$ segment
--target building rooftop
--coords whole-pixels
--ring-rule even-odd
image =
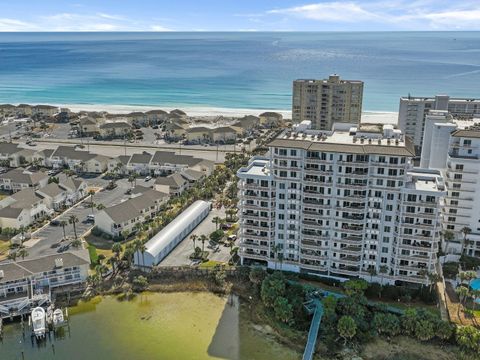
[[[154,236],[145,244],[147,252],[154,257],[161,253],[171,242],[185,227],[185,225],[190,223],[202,212],[206,209],[210,209],[211,203],[206,201],[198,200],[191,205],[164,228]]]
[[[62,259],[63,264],[62,268],[66,268],[90,264],[85,255],[85,251],[79,251],[75,253],[68,252],[41,257],[29,260],[19,260],[16,262],[11,261],[0,263],[0,270],[3,270],[4,277],[0,279],[0,284],[11,281],[20,280],[28,276],[45,272],[48,272],[56,269],[56,259]]]
[[[142,152],[144,153],[137,154],[133,154],[131,157],[129,162],[131,163],[142,164],[149,164],[152,158],[152,154],[151,154],[147,152]]]
[[[169,195],[153,190],[149,189],[149,191],[144,192],[140,195],[131,198],[119,204],[109,207],[104,210],[111,219],[116,223],[122,223],[128,221],[141,215],[141,211],[155,205],[156,201],[166,198]]]
[[[157,177],[155,181],[156,186],[157,185],[164,185],[173,187],[178,188],[186,184],[188,182],[187,181],[183,176],[178,173],[174,173],[165,177]]]
[[[335,152],[358,154],[379,154],[403,156],[414,156],[415,154],[413,145],[409,139],[404,137],[399,130],[396,130],[390,125],[368,124],[363,124],[358,128],[354,125],[346,125],[339,129],[335,129],[331,131],[322,131],[306,129],[302,126],[301,131],[286,131],[281,134],[268,145],[271,147],[280,147],[295,148],[312,151]]]
[[[40,171],[36,172],[32,172],[17,168],[18,169],[13,169],[7,172],[0,175],[0,179],[8,179],[13,182],[17,183],[21,183],[31,185],[38,184],[38,182],[48,178],[48,175],[45,173]]]

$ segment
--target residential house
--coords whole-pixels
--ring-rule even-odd
[[[145,113],[145,114],[147,121],[150,125],[154,125],[162,122],[166,120],[168,115],[169,114],[165,111],[158,109],[156,110],[152,110]]]
[[[23,226],[26,227],[37,221],[41,220],[53,212],[48,206],[48,202],[32,188],[28,188],[17,192],[10,196],[1,200],[0,203],[0,227],[4,228],[8,227],[17,229]]]
[[[163,193],[167,193],[171,196],[178,196],[182,193],[189,188],[189,181],[179,173],[174,173],[164,177],[157,177],[154,184],[154,189]]]
[[[131,132],[131,125],[126,122],[122,121],[117,121],[119,122],[108,122],[103,124],[99,126],[100,136],[104,138],[116,138],[123,137],[127,134]]]
[[[103,155],[97,155],[93,154],[92,153],[93,157],[85,161],[85,164],[84,171],[91,173],[101,174],[107,170],[107,168],[108,162],[111,158]]]
[[[212,129],[211,130],[211,138],[212,142],[217,143],[235,143],[238,135],[239,130],[240,129],[229,126],[224,126],[226,127],[220,127]]]
[[[37,190],[37,194],[43,197],[48,208],[58,211],[59,210],[66,206],[67,190],[61,187],[57,184],[53,182]]]
[[[173,140],[178,140],[183,138],[187,133],[188,126],[184,124],[170,123],[165,124],[166,137]]]
[[[1,104],[0,107],[0,115],[4,116],[5,117],[10,116],[14,116],[16,112],[16,106],[15,106],[11,104]]]
[[[27,163],[32,161],[34,153],[33,151],[28,149],[24,149],[20,147],[16,144],[4,142],[0,142],[0,162],[2,166],[16,167],[21,166]]]
[[[162,205],[168,198],[167,194],[150,189],[143,188],[141,193],[134,192],[131,198],[121,203],[107,208],[101,211],[97,214],[95,219],[96,227],[100,230],[115,237],[121,236],[126,233],[130,234],[135,228],[137,224],[141,224],[156,215]]]
[[[46,117],[52,117],[57,113],[59,112],[59,108],[54,106],[46,105],[36,105],[31,107],[32,112],[31,116]]]
[[[127,119],[129,123],[134,124],[141,126],[146,126],[148,125],[147,116],[142,112],[133,112],[126,115],[125,116]]]
[[[16,115],[19,117],[28,117],[32,116],[32,106],[28,104],[20,104],[17,106]]]
[[[190,143],[205,143],[203,142],[210,143],[211,141],[211,131],[212,129],[205,127],[193,127],[188,129],[187,128],[185,136],[186,140]]]
[[[93,136],[99,133],[99,128],[97,122],[93,117],[88,116],[86,117],[80,118],[78,121],[78,125],[80,132],[83,136]]]
[[[259,115],[259,121],[262,126],[270,128],[273,127],[277,127],[282,123],[283,119],[283,115],[279,113],[275,112],[265,112]]]
[[[72,170],[81,172],[86,171],[85,165],[87,161],[97,156],[86,151],[75,150],[75,148],[70,146],[64,146],[62,145],[57,148],[50,157],[50,161],[54,169],[58,169],[60,168],[67,167]]]
[[[52,167],[52,164],[50,158],[54,152],[56,150],[52,149],[43,149],[45,150],[38,151],[33,154],[32,159],[32,164],[35,165],[46,167]]]
[[[88,183],[79,178],[75,178],[68,176],[64,174],[59,174],[58,179],[59,177],[59,186],[66,191],[66,198],[65,202],[67,206],[72,205],[76,203],[81,199],[87,195],[87,191]]]
[[[233,125],[241,128],[245,130],[243,131],[249,132],[258,127],[260,123],[260,121],[259,117],[251,115],[247,115],[237,120]]]
[[[36,189],[46,186],[48,182],[48,175],[42,171],[34,172],[28,171],[20,168],[18,169],[13,169],[7,172],[0,175],[0,189],[6,191],[10,191],[14,193],[27,188],[31,188]]]
[[[142,152],[144,153],[137,154],[133,154],[130,159],[127,165],[127,171],[130,173],[135,173],[141,175],[149,175],[151,172],[150,167],[149,165],[153,155],[147,152]]]
[[[89,266],[90,262],[87,250],[81,250],[74,253],[68,252],[29,259],[4,262],[0,264],[0,311],[0,317],[6,317],[17,314],[26,308],[37,306],[39,304],[51,301],[51,294],[57,290],[67,286],[71,287],[85,284],[88,276]]]
[[[107,163],[107,171],[110,172],[116,172],[119,174],[123,175],[127,174],[127,166],[131,156],[126,155],[122,155],[114,158],[110,158]]]

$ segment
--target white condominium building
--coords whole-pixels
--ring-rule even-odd
[[[413,169],[411,163],[414,152],[413,147],[399,131],[388,125],[368,125],[336,124],[333,131],[312,131],[304,121],[293,131],[286,131],[269,144],[270,150],[267,158],[253,157],[248,166],[239,170],[240,253],[243,264],[260,263],[274,268],[340,278],[359,277],[386,283],[428,283],[426,274],[435,272],[436,255],[440,238],[439,205],[444,194],[442,181],[439,172]]]
[[[311,120],[313,129],[327,130],[331,130],[334,123],[340,122],[345,123],[356,124],[360,123],[362,109],[363,87],[363,82],[355,80],[341,80],[338,75],[332,75],[327,79],[321,80],[301,79],[293,81],[292,118],[293,122],[298,123],[305,120]]]
[[[400,98],[398,125],[399,129],[407,136],[411,138],[415,147],[416,155],[420,155],[423,139],[426,115],[431,110],[445,110],[457,117],[463,117],[467,118],[476,115],[480,114],[480,99],[455,98],[451,98],[447,95],[438,95],[434,97],[413,97],[409,96]]]
[[[472,256],[480,257],[480,181],[479,177],[480,169],[480,126],[476,125],[462,130],[457,130],[452,133],[448,145],[448,152],[445,173],[445,181],[448,193],[445,206],[443,210],[443,225],[445,229],[453,232],[456,236],[456,242],[449,244],[448,252],[463,253]],[[469,233],[464,234],[464,228],[469,229]],[[467,241],[463,241],[465,235]]]

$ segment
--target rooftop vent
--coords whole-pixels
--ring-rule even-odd
[[[3,279],[5,275],[4,272],[4,270],[0,270],[0,279]]]
[[[372,139],[368,139],[368,143],[371,144],[372,143]]]
[[[364,138],[361,138],[360,141],[363,145],[364,142]]]
[[[381,145],[381,139],[378,139],[378,145]]]
[[[56,258],[55,261],[55,266],[56,268],[60,268],[63,267],[63,259],[61,258]]]

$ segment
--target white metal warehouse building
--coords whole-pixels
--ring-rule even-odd
[[[211,207],[211,203],[206,201],[198,200],[190,206],[159,232],[148,241],[145,245],[146,249],[143,254],[138,250],[134,255],[134,266],[141,268],[150,268],[157,265],[209,214]]]

